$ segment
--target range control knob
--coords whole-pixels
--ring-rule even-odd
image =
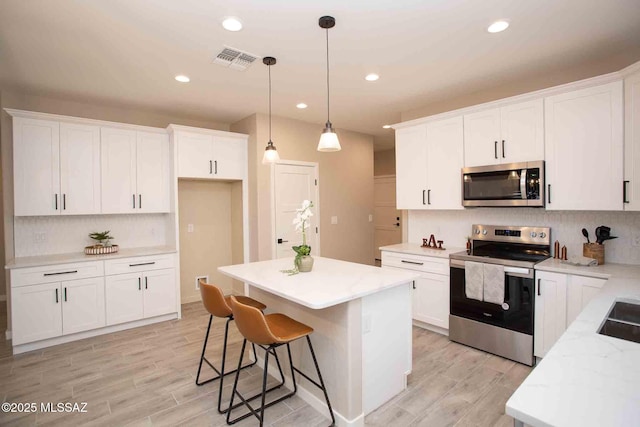
[[[480,234],[480,230],[479,229],[475,229],[475,234],[478,235]]]
[[[546,237],[546,233],[542,232],[539,234],[540,239],[541,238],[545,238]]]
[[[482,232],[483,235],[487,235],[487,230],[485,229],[483,229]]]
[[[537,237],[537,233],[536,232],[532,232],[531,231],[530,236],[533,238]]]

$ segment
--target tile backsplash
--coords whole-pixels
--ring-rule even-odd
[[[94,243],[87,235],[93,232],[110,230],[110,234],[114,237],[113,244],[117,244],[123,248],[158,246],[167,244],[167,228],[168,214],[137,214],[133,215],[108,215],[21,217],[14,217],[15,257],[47,255],[64,253],[81,252],[85,247]]]
[[[619,238],[605,242],[605,262],[625,264],[640,264],[640,246],[633,246],[634,240],[640,240],[640,212],[550,211],[532,208],[480,208],[455,211],[409,211],[408,220],[408,242],[413,243],[420,243],[434,233],[438,240],[444,240],[444,247],[465,247],[466,237],[470,235],[472,224],[501,225],[542,226],[550,227],[552,244],[558,239],[560,246],[567,246],[568,257],[582,255],[582,245],[587,240],[582,236],[581,229],[586,227],[593,243],[595,239],[595,227],[602,225],[611,227],[611,234]]]

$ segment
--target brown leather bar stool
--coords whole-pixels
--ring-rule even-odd
[[[230,404],[226,419],[227,424],[232,424],[253,414],[258,419],[261,427],[264,423],[264,409],[294,395],[298,389],[295,379],[295,371],[301,375],[323,391],[332,421],[331,426],[335,425],[335,418],[317,361],[309,335],[313,332],[312,328],[285,315],[278,313],[265,315],[260,309],[244,303],[236,297],[231,296],[230,300],[233,313],[238,329],[245,338],[243,343],[231,397]],[[239,370],[242,365],[244,352],[247,342],[262,345],[266,352],[264,366],[261,399],[261,407],[254,409],[249,403],[253,398],[244,398],[237,390],[239,375]],[[271,390],[266,389],[268,370],[269,355],[273,354],[277,359],[276,348],[286,345],[290,364],[294,390],[289,393],[269,403],[265,403],[266,393]],[[305,336],[306,338],[315,367],[318,375],[319,383],[309,377],[293,365],[290,347],[290,343]],[[232,410],[243,404],[251,411],[234,419],[230,419]],[[241,403],[234,406],[233,402],[236,395],[240,398]]]
[[[204,342],[196,378],[196,385],[200,386],[220,378],[218,398],[218,409],[219,413],[225,413],[229,408],[222,410],[221,403],[223,384],[223,380],[225,376],[250,367],[256,364],[257,360],[255,345],[253,345],[254,361],[247,365],[241,366],[231,371],[225,372],[225,366],[228,336],[229,324],[234,318],[230,304],[230,296],[224,296],[222,291],[218,286],[206,283],[200,278],[200,291],[203,303],[210,316]],[[221,367],[219,371],[210,361],[205,358],[205,353],[208,341],[213,316],[226,319]],[[265,305],[249,297],[243,296],[236,296],[237,300],[261,312],[267,307]],[[200,376],[203,364],[204,361],[215,371],[217,375],[205,381],[200,381]],[[271,389],[277,389],[284,384],[284,377],[280,365],[279,360],[276,360],[281,375],[282,381]],[[260,394],[248,398],[252,400],[260,396]],[[245,351],[244,344],[241,352]]]

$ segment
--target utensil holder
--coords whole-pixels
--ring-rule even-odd
[[[596,243],[583,243],[583,256],[590,258],[596,259],[599,265],[603,265],[605,262],[605,252],[604,245]]]

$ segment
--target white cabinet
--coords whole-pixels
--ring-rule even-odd
[[[625,78],[624,83],[625,123],[624,152],[624,209],[632,211],[640,211],[640,71],[639,71]]]
[[[62,316],[63,322],[63,334],[70,334],[87,330],[94,329],[105,326],[105,289],[103,276],[89,279],[75,280],[61,283]]]
[[[412,300],[412,318],[417,321],[419,326],[431,325],[437,327],[439,332],[449,329],[449,316],[450,310],[449,303],[450,299],[449,266],[448,258],[440,258],[421,255],[399,253],[382,251],[382,268],[396,268],[420,272],[420,277],[414,281]]]
[[[464,116],[464,167],[492,165],[492,164],[522,162],[538,160],[542,160],[544,155],[543,101],[540,99],[482,111]]]
[[[176,311],[176,290],[175,269],[164,269],[144,273],[144,297],[143,312],[145,318],[152,317]]]
[[[167,135],[162,134],[139,132],[131,130],[102,127],[101,132],[102,197],[102,213],[138,213],[169,212],[170,173],[169,144]]]
[[[571,324],[596,294],[600,292],[606,281],[605,279],[595,278],[583,276],[571,275],[568,277],[567,292],[567,318],[566,323],[567,327]]]
[[[106,321],[107,325],[112,325],[142,319],[143,317],[143,301],[142,276],[136,273],[125,274],[112,276],[107,276],[105,281],[106,293]]]
[[[449,119],[437,121],[398,130],[396,134],[396,183],[397,205],[398,209],[462,209],[461,198],[461,178],[460,171],[463,165],[463,125],[461,116]]]
[[[549,97],[545,99],[545,149],[547,192],[547,201],[546,208],[550,210],[621,210],[623,205],[622,183],[623,179],[623,92],[622,82],[611,83]]]
[[[66,214],[91,214],[100,212],[100,168],[99,157],[100,153],[99,128],[95,126],[19,117],[15,117],[13,121],[14,143],[14,211],[16,216],[53,215]]]
[[[195,178],[218,179],[240,180],[245,178],[247,165],[247,139],[245,135],[217,131],[205,132],[200,132],[193,130],[186,130],[182,127],[172,125],[171,129],[174,135],[177,144],[178,158],[178,178]]]

